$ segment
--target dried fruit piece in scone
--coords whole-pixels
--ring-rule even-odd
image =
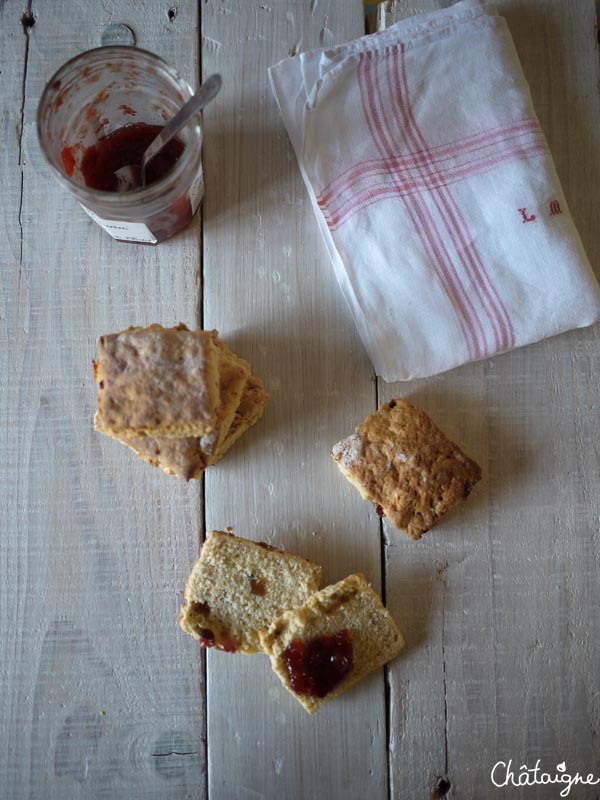
[[[166,474],[179,476],[187,480],[200,478],[205,468],[213,461],[215,450],[227,435],[229,431],[250,374],[250,364],[235,354],[219,339],[216,331],[212,331],[211,335],[216,348],[220,381],[220,401],[215,429],[202,437],[116,437],[120,441],[128,446],[141,458],[154,466],[160,467]]]
[[[311,714],[316,712],[323,704],[340,695],[358,681],[396,657],[404,646],[404,640],[390,614],[361,574],[355,574],[314,594],[302,607],[285,612],[260,634],[260,641],[271,660],[272,667],[285,687]]]
[[[261,651],[258,633],[284,610],[302,605],[310,595],[319,588],[321,568],[306,559],[276,549],[263,543],[258,543],[220,531],[214,531],[207,538],[202,548],[201,555],[186,583],[179,623],[184,631],[200,641],[203,646],[249,654]]]
[[[412,539],[418,539],[435,524],[454,506],[469,495],[473,487],[481,478],[481,468],[443,433],[425,413],[404,399],[394,399],[385,404],[356,428],[356,432],[333,447],[332,455],[341,471],[356,487],[364,498],[375,504],[380,515],[385,515],[395,527],[406,532]]]
[[[99,337],[95,379],[98,385],[98,408],[94,423],[97,430],[112,436],[201,436],[215,428],[219,399],[219,373],[215,347],[210,332],[189,330],[184,326],[166,329],[158,325],[152,325],[147,328],[135,328]]]

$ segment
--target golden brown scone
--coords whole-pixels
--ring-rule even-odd
[[[235,413],[233,421],[227,434],[217,447],[211,462],[213,464],[220,460],[224,455],[243,434],[260,419],[269,400],[269,395],[260,379],[254,376],[250,376],[247,382],[238,407]]]
[[[415,540],[434,525],[454,506],[469,495],[473,486],[481,479],[481,470],[477,463],[466,456],[460,448],[446,437],[425,413],[404,399],[394,399],[384,405],[357,428],[355,433],[333,446],[332,455],[341,471],[357,488],[363,497],[375,504],[380,515],[385,515],[393,525]]]
[[[285,612],[260,634],[261,644],[270,657],[272,666],[284,686],[311,714],[316,712],[322,705],[340,695],[358,681],[397,656],[404,646],[404,640],[398,628],[378,597],[361,574],[355,574],[314,594],[302,607]]]
[[[219,398],[219,375],[214,343],[210,332],[189,330],[184,326],[166,329],[158,325],[152,325],[145,329],[135,328],[100,337],[98,344],[98,355],[95,367],[95,378],[99,390],[95,429],[113,436],[202,436],[215,428]]]
[[[284,610],[302,605],[310,595],[318,589],[322,568],[303,558],[281,551],[263,543],[257,543],[219,531],[213,531],[208,537],[202,548],[201,555],[187,581],[179,621],[181,628],[198,640],[205,647],[213,647],[231,652],[236,651],[247,654],[261,651],[258,633]]]
[[[207,466],[213,463],[214,453],[229,431],[250,373],[250,364],[235,354],[219,339],[215,330],[211,334],[216,350],[220,380],[220,401],[215,429],[201,438],[195,437],[115,437],[147,462],[162,469],[166,474],[179,476],[186,480],[199,479]]]
[[[183,437],[179,438],[157,437],[127,437],[119,436],[114,438],[127,446],[146,462],[163,470],[166,474],[180,477],[186,480],[200,479],[206,466],[205,457],[198,437]]]
[[[213,463],[216,452],[229,432],[242,398],[243,393],[251,373],[251,368],[249,363],[231,351],[227,345],[218,337],[217,331],[212,331],[213,342],[216,346],[220,373],[220,402],[215,429],[201,438],[200,447],[204,455],[207,466]]]

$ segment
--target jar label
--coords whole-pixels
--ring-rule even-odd
[[[204,186],[202,169],[200,171],[192,183],[188,192],[188,196],[190,201],[192,216],[196,211],[204,192]]]
[[[119,240],[133,242],[156,244],[158,240],[144,223],[103,219],[86,207],[81,204],[85,212],[101,227],[114,238]]]

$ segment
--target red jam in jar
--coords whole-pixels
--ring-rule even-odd
[[[140,165],[145,151],[162,130],[162,126],[138,122],[124,126],[101,138],[94,144],[86,148],[83,153],[80,169],[86,184],[90,188],[110,192],[118,191],[118,181],[115,172],[126,165]],[[184,144],[176,137],[166,144],[162,149],[149,163],[146,170],[146,185],[151,185],[167,175],[178,160],[184,149]],[[65,148],[62,156],[66,171],[73,160],[70,148]]]
[[[353,668],[353,650],[351,638],[346,628],[333,635],[317,637],[307,642],[293,640],[283,653],[283,658],[289,677],[291,687],[296,694],[324,697],[340,684]]]

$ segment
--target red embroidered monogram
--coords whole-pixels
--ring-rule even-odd
[[[522,218],[522,222],[525,223],[533,221],[537,220],[536,219],[536,215],[534,214],[528,216],[526,208],[519,208],[518,210],[520,213]]]
[[[369,52],[360,55],[357,70],[363,110],[368,127],[380,158],[347,169],[329,184],[317,198],[330,229],[334,230],[364,208],[389,197],[400,197],[436,274],[452,306],[471,358],[481,358],[490,352],[507,349],[515,344],[514,332],[511,320],[482,260],[464,217],[448,186],[470,175],[490,170],[506,160],[524,157],[547,151],[537,120],[528,119],[515,122],[508,126],[474,134],[459,141],[429,148],[417,124],[410,104],[404,52],[396,46],[376,54]],[[382,95],[387,89],[387,96],[393,98],[391,112],[386,113]]]
[[[556,200],[554,200],[550,202],[550,215],[553,216],[559,214],[563,213],[562,212],[559,202]]]

